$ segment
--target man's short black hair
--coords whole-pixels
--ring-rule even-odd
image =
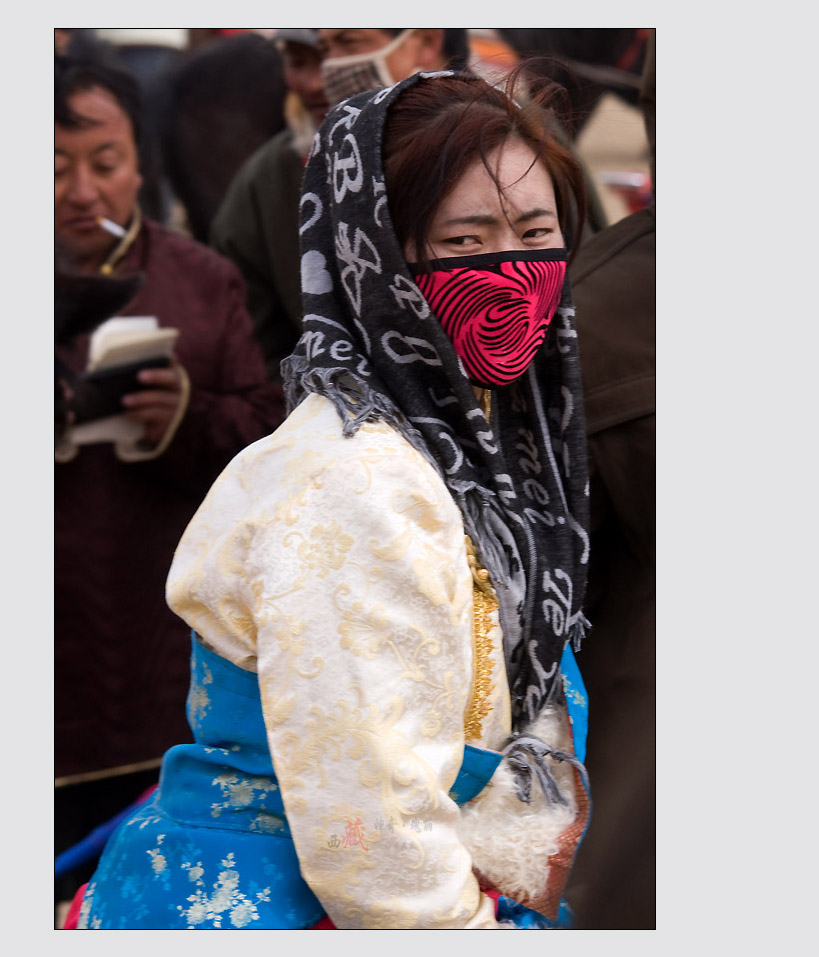
[[[139,83],[131,73],[102,59],[55,57],[55,124],[70,129],[76,129],[87,125],[87,121],[72,111],[68,100],[77,93],[99,87],[110,94],[130,119],[136,145],[139,146],[142,132],[142,105]]]
[[[467,28],[444,28],[444,35],[443,52],[447,63],[447,67],[454,70],[467,70],[470,53]]]

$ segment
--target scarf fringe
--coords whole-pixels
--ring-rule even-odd
[[[585,767],[576,757],[567,751],[551,746],[538,737],[530,733],[513,733],[512,738],[502,751],[507,765],[514,776],[517,796],[524,803],[530,803],[532,798],[532,784],[533,780],[538,782],[548,805],[568,806],[569,802],[559,788],[551,770],[545,761],[547,757],[558,763],[566,762],[576,768],[585,782],[587,778]]]
[[[354,376],[346,368],[313,368],[304,356],[293,354],[281,363],[288,414],[310,393],[320,394],[332,402],[341,420],[343,436],[350,438],[366,422],[385,421],[402,434],[409,442],[438,468],[425,446],[421,436],[387,395]]]
[[[581,610],[577,615],[576,619],[569,632],[569,641],[574,652],[580,652],[582,643],[585,639],[592,626]]]

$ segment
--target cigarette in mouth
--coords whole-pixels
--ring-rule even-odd
[[[97,217],[96,219],[99,225],[110,234],[121,239],[126,234],[126,230],[118,224],[104,217]]]

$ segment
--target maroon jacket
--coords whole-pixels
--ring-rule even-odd
[[[189,678],[190,629],[165,604],[165,579],[177,544],[190,518],[220,471],[242,448],[272,431],[284,414],[280,391],[266,380],[264,363],[245,306],[245,289],[236,267],[214,251],[147,220],[117,274],[144,272],[145,284],[121,315],[155,315],[160,323],[180,329],[176,352],[192,383],[188,410],[166,452],[155,460],[132,463],[118,461],[110,444],[83,446],[74,459],[55,468],[55,776],[103,770],[158,758],[168,746],[191,739],[184,712]],[[75,370],[85,367],[89,338],[85,337],[59,355]]]

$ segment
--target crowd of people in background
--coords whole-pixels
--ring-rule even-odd
[[[180,537],[218,475],[238,453],[282,424],[287,410],[280,363],[293,353],[303,329],[302,264],[299,223],[304,167],[327,111],[348,96],[396,83],[419,72],[472,71],[493,82],[537,49],[520,45],[514,32],[450,29],[287,29],[272,30],[55,31],[55,316],[69,317],[56,339],[55,432],[55,853],[59,858],[155,787],[165,749],[192,739],[186,713],[190,667],[190,628],[166,604],[165,582]],[[586,613],[593,627],[577,656],[591,700],[587,767],[594,810],[566,889],[578,929],[652,928],[654,918],[654,196],[644,208],[609,225],[591,177],[585,169],[587,204],[578,255],[568,268],[575,298],[589,450],[591,559]],[[123,414],[136,430],[133,442],[73,443],[72,404],[84,387],[93,327],[113,316],[151,316],[180,333],[169,366],[138,372],[139,389],[125,396]],[[654,149],[654,36],[643,30],[611,32],[610,81],[644,109],[649,142]],[[98,845],[57,873],[54,904],[70,900],[96,866]],[[570,101],[551,131],[578,158]]]

